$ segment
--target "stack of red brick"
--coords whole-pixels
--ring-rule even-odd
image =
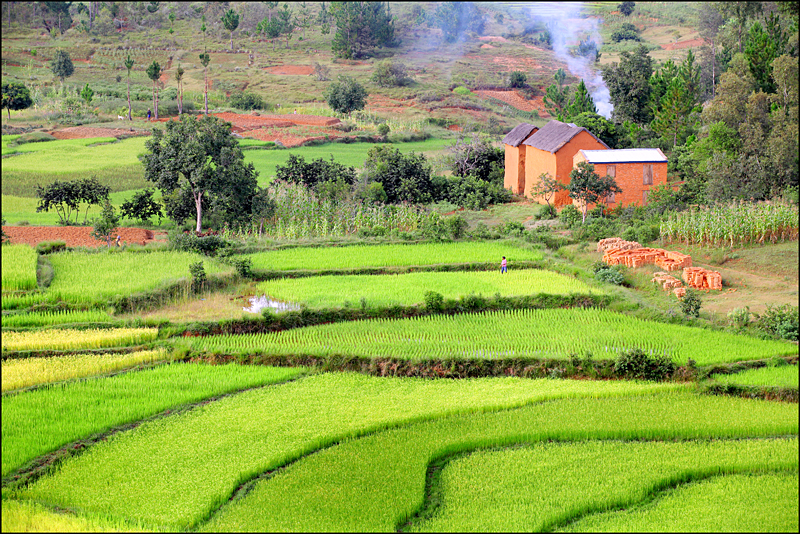
[[[655,272],[651,282],[660,284],[665,291],[673,290],[671,291],[679,298],[684,296],[686,291],[681,281],[674,277],[664,272]]]
[[[688,267],[683,270],[683,279],[689,287],[700,289],[707,289],[722,290],[722,278],[720,273],[716,271],[709,271],[700,267]]]
[[[672,271],[691,266],[691,257],[680,253],[668,251],[661,249],[647,248],[643,248],[628,250],[623,250],[616,248],[610,248],[605,253],[603,257],[603,261],[610,265],[622,264],[628,267],[634,268],[649,264],[655,264],[667,271]]]
[[[597,249],[598,252],[605,252],[611,248],[616,248],[622,250],[628,250],[639,249],[643,247],[638,242],[632,241],[626,241],[617,237],[603,239],[598,242]]]

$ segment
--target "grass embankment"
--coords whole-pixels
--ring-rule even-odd
[[[699,365],[766,358],[797,353],[797,345],[787,342],[761,340],[747,336],[643,320],[602,309],[545,309],[446,316],[441,315],[399,320],[374,320],[324,325],[267,334],[225,335],[180,340],[175,343],[195,351],[228,354],[343,356],[370,358],[393,358],[405,360],[440,359],[553,358],[568,359],[572,353],[581,356],[590,351],[596,360],[616,359],[621,351],[638,348],[655,355],[667,355],[683,366],[691,358]]]
[[[121,374],[116,376],[63,384],[2,397],[2,445],[3,454],[2,471],[4,477],[39,456],[54,451],[64,445],[122,425],[150,417],[165,410],[170,410],[211,397],[241,390],[285,381],[302,373],[302,367],[292,369],[236,365],[212,366],[200,364],[174,363],[147,370]]]

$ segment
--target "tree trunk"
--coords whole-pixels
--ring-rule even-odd
[[[230,39],[230,48],[233,52],[233,45],[232,32],[231,30]]]
[[[207,66],[204,71],[204,96],[205,114],[208,115],[208,102],[207,93],[208,89],[207,74]]]
[[[179,82],[179,97],[178,101],[179,109],[179,115],[182,115],[182,82]]]
[[[712,99],[715,98],[715,66],[716,58],[714,41],[712,38]]]
[[[196,232],[199,233],[202,231],[201,221],[202,213],[202,191],[194,194],[196,207]]]
[[[131,109],[130,88],[130,71],[128,71],[127,95],[128,105],[128,121],[132,121]]]
[[[156,84],[155,99],[155,110],[154,108],[155,114],[155,118],[157,121],[159,117],[158,114],[158,101],[159,103],[158,94],[158,88]]]

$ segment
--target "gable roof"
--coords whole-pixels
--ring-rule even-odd
[[[632,148],[630,149],[592,150],[580,150],[580,152],[589,163],[607,164],[622,163],[649,163],[668,162],[667,158],[659,148]]]
[[[584,130],[588,133],[604,147],[609,148],[606,144],[585,128],[565,123],[556,120],[552,120],[534,134],[522,143],[524,144],[542,150],[553,153],[559,150],[574,137]]]
[[[503,143],[515,147],[519,146],[525,139],[538,130],[537,126],[525,123],[522,123],[510,131],[503,139]]]

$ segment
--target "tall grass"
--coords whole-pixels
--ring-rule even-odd
[[[797,406],[723,397],[701,397],[689,392],[665,392],[650,395],[561,399],[510,410],[445,418],[389,430],[348,441],[309,456],[287,469],[257,483],[247,496],[227,505],[202,530],[317,531],[395,531],[422,509],[428,466],[452,455],[484,448],[529,443],[599,440],[659,440],[758,437],[797,433]],[[602,477],[604,471],[596,468],[594,462],[558,456],[545,462],[551,467],[530,483],[540,483],[555,494],[561,490],[549,481],[571,476],[578,482]],[[794,451],[794,455],[777,454],[771,457],[728,457],[728,461],[703,463],[697,470],[740,465],[797,464],[797,439],[778,447],[778,451]],[[505,474],[497,472],[482,480],[473,491],[477,492]],[[485,506],[491,506],[491,500],[475,500],[472,505],[475,515]],[[563,474],[559,468],[559,459],[566,466],[577,464],[576,469]],[[696,449],[714,451],[716,446],[700,442]],[[676,458],[678,471],[694,468]],[[565,510],[573,507],[567,499],[560,503]],[[474,531],[493,530],[489,527],[475,525]],[[697,456],[685,455],[702,463],[701,453]],[[514,514],[514,503],[503,514]],[[772,450],[765,442],[760,450]],[[613,463],[613,455],[602,464]],[[672,445],[680,451],[682,443]],[[517,495],[520,502],[526,495]]]
[[[74,330],[51,329],[47,330],[17,332],[9,331],[2,333],[2,352],[11,351],[73,350],[80,350],[134,345],[153,341],[158,335],[158,328],[114,328],[110,329]]]
[[[765,386],[791,388],[798,388],[800,385],[800,378],[797,365],[786,365],[774,367],[766,367],[755,369],[751,369],[734,374],[716,374],[711,377],[718,382],[725,384],[731,384],[745,386]]]
[[[25,327],[32,327],[58,325],[73,323],[86,323],[111,322],[115,320],[105,312],[98,310],[62,310],[58,311],[19,313],[12,315],[4,315],[2,318],[2,328]]]
[[[227,354],[308,355],[327,357],[338,355],[368,358],[382,357],[409,360],[431,359],[568,358],[571,354],[584,355],[588,351],[597,359],[615,359],[623,351],[638,348],[654,355],[665,355],[684,365],[691,357],[698,365],[767,358],[778,355],[797,354],[797,345],[787,342],[763,340],[747,336],[643,320],[602,309],[541,309],[493,312],[447,316],[436,315],[396,320],[381,319],[316,326],[264,334],[222,335],[183,339],[175,342],[198,351],[210,351]]]
[[[36,272],[38,255],[32,247],[26,244],[5,244],[1,246],[2,252],[2,266],[0,267],[2,280],[2,291],[21,291],[35,289],[37,286],[37,279]]]
[[[316,374],[280,387],[260,389],[225,398],[203,408],[145,424],[113,440],[96,445],[82,455],[65,462],[59,472],[41,479],[19,496],[117,518],[138,517],[154,528],[173,530],[191,529],[229,498],[233,491],[243,482],[263,472],[347,438],[414,421],[437,418],[456,413],[471,413],[529,404],[538,400],[587,395],[594,396],[641,394],[677,387],[618,382],[545,381],[533,382],[514,378],[441,381],[414,379],[386,379],[353,374]]]
[[[258,366],[241,366],[234,364],[219,366],[183,363],[174,363],[147,370],[108,377],[51,386],[46,388],[3,397],[2,402],[2,470],[3,476],[18,469],[34,458],[79,439],[183,405],[221,394],[285,381],[303,372],[302,368],[289,369]]]

